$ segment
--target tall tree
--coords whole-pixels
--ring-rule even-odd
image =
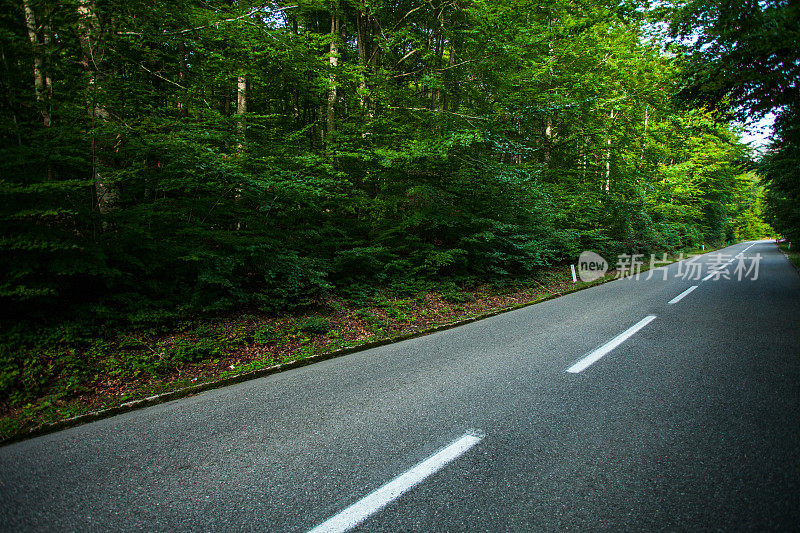
[[[45,75],[43,72],[43,60],[41,47],[35,15],[32,8],[30,0],[23,0],[23,8],[25,16],[25,21],[28,35],[31,45],[33,57],[33,68],[34,90],[35,98],[41,113],[44,127],[49,127],[51,124],[51,115],[48,105],[45,101],[45,94],[48,88]]]
[[[783,234],[800,240],[800,161],[795,143],[800,133],[800,51],[796,44],[800,38],[800,0],[772,0],[740,2],[728,0],[695,0],[678,4],[670,11],[673,36],[693,38],[683,97],[694,103],[706,103],[726,110],[742,119],[759,118],[770,112],[776,113],[775,141],[764,162],[762,172],[769,190],[768,200],[773,223]]]

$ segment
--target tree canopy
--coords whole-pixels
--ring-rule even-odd
[[[739,49],[729,46],[746,11],[732,14],[725,3],[688,3],[676,28],[691,28],[689,14],[700,11],[709,21],[696,58],[667,53],[646,38],[647,12],[634,2],[447,0],[428,2],[412,0],[300,0],[296,2],[112,0],[0,0],[0,55],[2,240],[0,299],[5,321],[79,316],[98,323],[146,324],[180,315],[252,308],[274,312],[305,304],[327,291],[358,295],[376,286],[419,287],[436,280],[500,279],[531,275],[536,269],[574,258],[581,251],[659,253],[770,232],[760,220],[762,191],[746,163],[749,154],[724,116],[696,95],[709,95],[760,111],[775,105],[795,109],[793,101],[773,100],[798,88],[786,82],[786,72],[796,72],[790,18],[797,3],[775,2],[759,12],[764,22]],[[770,157],[771,191],[779,191],[787,156],[798,144],[787,137],[785,150]],[[744,82],[730,86],[731,72],[739,72]],[[681,104],[683,94],[691,94],[697,106]]]
[[[790,239],[800,239],[800,123],[800,48],[796,45],[800,39],[800,3],[796,0],[690,0],[670,6],[668,13],[673,35],[691,43],[681,47],[688,58],[681,98],[691,105],[707,105],[743,119],[757,118],[773,112],[776,116],[772,145],[761,161],[760,173],[767,186],[767,217],[772,225]]]

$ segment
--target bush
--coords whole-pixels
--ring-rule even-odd
[[[6,347],[0,347],[0,402],[15,405],[30,401],[49,394],[58,398],[85,392],[92,375],[92,367],[89,361],[74,348],[58,346],[47,348],[34,348],[13,352]]]
[[[325,334],[331,330],[332,328],[330,321],[324,318],[311,318],[300,322],[297,326],[297,330],[307,333],[318,334]]]
[[[259,326],[254,332],[253,337],[254,342],[260,344],[268,344],[276,340],[277,334],[275,328],[269,325]]]
[[[363,320],[367,323],[367,328],[372,331],[376,330],[385,326],[386,324],[384,320],[380,316],[376,315],[368,309],[359,309],[353,313],[355,316]]]
[[[169,362],[177,366],[183,363],[195,363],[207,358],[218,355],[223,351],[219,345],[213,341],[208,339],[202,339],[195,342],[185,339],[179,339],[174,342],[166,352],[166,357]]]
[[[450,292],[446,292],[441,295],[443,299],[449,302],[456,303],[465,303],[474,301],[475,299],[474,295],[468,292],[456,291],[452,291]]]

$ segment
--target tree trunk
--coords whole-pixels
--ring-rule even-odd
[[[547,116],[546,120],[545,133],[545,152],[544,154],[545,164],[549,165],[551,158],[552,143],[553,133],[553,116],[551,111]]]
[[[245,126],[245,120],[243,115],[247,112],[247,86],[246,77],[242,76],[237,76],[237,103],[236,108],[238,135],[238,141],[237,150],[240,154],[244,146],[245,136],[246,131]],[[243,189],[241,183],[236,183],[234,199],[238,204],[241,198]],[[241,221],[236,221],[236,230],[241,230]]]
[[[605,175],[604,190],[609,193],[610,190],[611,161],[612,159],[612,143],[611,132],[613,129],[613,124],[615,117],[615,112],[612,108],[609,115],[611,126],[609,129],[609,134],[607,142],[607,147],[605,166]]]
[[[366,10],[359,10],[356,21],[357,29],[357,48],[359,60],[359,100],[362,109],[366,111],[367,115],[370,116],[369,103],[366,94],[367,89],[365,72],[366,72],[368,62],[367,53],[367,46],[368,34],[367,23],[369,16]]]
[[[46,110],[48,115],[47,120],[47,124],[51,124],[51,114],[52,90],[51,66],[49,63],[44,66],[45,78],[46,100]],[[52,29],[50,25],[52,11],[48,9],[43,27],[43,33],[45,50],[48,54],[52,38]]]
[[[338,3],[332,16],[331,21],[331,32],[330,54],[329,63],[331,68],[330,79],[330,83],[327,106],[327,131],[329,134],[335,130],[335,106],[338,96],[338,90],[335,71],[338,67],[339,57],[339,44],[340,22],[338,11]]]
[[[241,148],[244,142],[245,132],[245,121],[243,116],[247,111],[247,84],[245,76],[237,76],[237,104],[236,106],[237,124],[239,135],[239,148]]]
[[[545,132],[545,141],[544,162],[549,167],[552,155],[553,121],[553,112],[552,107],[548,112],[546,119]],[[549,75],[547,85],[549,94],[553,90],[552,83],[554,76],[552,64],[554,53],[554,49],[552,31],[552,17],[550,12],[548,12],[548,62],[550,66],[548,70]]]
[[[38,36],[35,16],[29,0],[23,0],[23,8],[28,36],[32,46],[33,62],[34,88],[34,93],[37,104],[39,106],[44,126],[48,128],[51,124],[51,115],[45,100],[46,83],[43,71],[43,63],[41,47]]]
[[[188,70],[186,60],[186,47],[185,42],[181,41],[178,46],[178,52],[179,68],[178,77],[179,83],[182,87],[186,87],[186,82],[188,75]],[[184,88],[180,98],[178,106],[180,111],[181,116],[188,117],[188,91]]]
[[[116,204],[118,192],[113,185],[103,180],[100,171],[100,160],[97,154],[94,123],[97,119],[107,120],[109,116],[106,110],[98,101],[98,69],[95,60],[95,51],[100,30],[100,23],[96,13],[94,0],[80,0],[77,9],[79,17],[79,24],[80,32],[79,37],[82,53],[81,63],[89,76],[87,91],[87,110],[92,122],[92,137],[91,141],[92,159],[92,174],[97,200],[97,205],[100,212],[105,213]]]
[[[242,115],[247,112],[246,85],[246,78],[243,76],[239,76],[237,79],[237,109],[236,111],[237,115]]]
[[[642,150],[640,160],[643,160],[645,152],[647,139],[647,133],[649,113],[649,105],[646,105],[645,111],[644,126],[644,130],[642,138]]]
[[[579,156],[581,163],[581,183],[584,184],[586,183],[586,176],[588,164],[589,136],[584,135],[578,135],[579,151]]]
[[[294,83],[292,86],[292,101],[293,115],[295,120],[295,124],[298,125],[302,124],[301,117],[299,87],[299,83]],[[290,15],[290,17],[292,28],[292,32],[295,37],[299,35],[298,19],[296,15]]]

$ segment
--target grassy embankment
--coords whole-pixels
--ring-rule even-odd
[[[156,396],[166,393],[181,396],[237,380],[280,370],[280,366],[336,351],[353,351],[358,348],[417,335],[448,325],[527,305],[612,280],[617,276],[613,271],[593,283],[573,282],[568,264],[541,271],[534,279],[507,284],[480,284],[462,287],[451,285],[434,290],[402,295],[381,293],[360,302],[329,297],[302,311],[281,316],[243,314],[210,320],[196,320],[180,323],[168,332],[118,331],[112,338],[87,340],[67,333],[51,345],[33,355],[39,366],[31,369],[31,380],[37,379],[35,372],[59,367],[58,377],[50,382],[43,392],[20,402],[25,391],[18,391],[16,404],[13,393],[0,404],[0,441],[20,438],[32,433],[81,422],[86,414],[124,408],[144,399],[157,402]]]
[[[780,243],[779,247],[787,256],[794,265],[800,270],[800,250],[796,247],[790,247],[790,243]]]

